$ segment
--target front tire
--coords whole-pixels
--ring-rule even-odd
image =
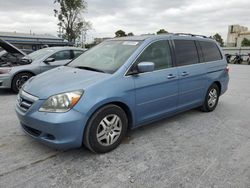
[[[103,107],[93,114],[89,121],[85,130],[84,136],[83,141],[84,139],[84,145],[92,151],[96,153],[105,153],[110,151],[114,149],[119,146],[122,140],[126,133],[128,125],[128,119],[126,114],[123,109],[118,106],[112,104]]]
[[[19,73],[16,75],[14,77],[12,81],[12,87],[11,87],[14,92],[17,93],[18,93],[24,83],[30,79],[33,75],[33,74],[26,72],[22,72],[24,73]]]
[[[201,109],[204,112],[209,112],[213,111],[216,107],[218,103],[219,99],[219,94],[220,96],[218,85],[216,84],[212,84],[209,88],[207,92],[206,97],[202,106]]]

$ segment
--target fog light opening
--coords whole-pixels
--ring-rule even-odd
[[[47,134],[46,137],[46,139],[51,140],[55,140],[55,137],[53,135],[49,134]]]

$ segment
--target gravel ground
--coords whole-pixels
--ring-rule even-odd
[[[211,113],[203,113],[197,110],[192,110],[170,118],[130,131],[120,147],[109,153],[100,155],[94,154],[83,148],[64,152],[51,149],[39,143],[24,135],[19,126],[14,110],[16,96],[8,90],[0,90],[0,187],[105,187],[109,188],[116,187],[203,187],[250,187],[250,66],[244,65],[230,65],[230,82],[228,92],[222,96],[216,110]]]

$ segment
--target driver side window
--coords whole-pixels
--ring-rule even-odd
[[[61,51],[57,52],[51,56],[50,57],[50,58],[54,58],[56,60],[54,61],[68,60],[72,59],[71,56],[70,50],[63,50],[65,51]]]
[[[164,69],[171,67],[172,67],[172,61],[171,56],[169,43],[167,41],[163,40],[162,41],[158,41],[151,44],[145,49],[136,61],[135,65],[136,65],[141,62],[153,62],[155,65],[155,70],[159,70]]]

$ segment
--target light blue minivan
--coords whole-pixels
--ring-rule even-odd
[[[227,62],[218,44],[213,40],[202,36],[187,34],[169,34],[167,35],[153,35],[117,38],[106,41],[89,50],[67,65],[54,69],[33,77],[24,84],[18,95],[16,111],[22,127],[25,132],[32,137],[52,147],[62,150],[79,147],[84,145],[93,152],[102,153],[110,151],[117,147],[121,142],[128,128],[134,128],[197,107],[206,112],[213,111],[216,107],[220,96],[227,90],[229,78]]]

